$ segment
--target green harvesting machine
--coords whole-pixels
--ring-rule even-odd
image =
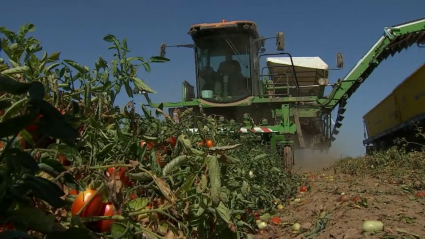
[[[338,79],[334,84],[330,84],[328,78],[330,67],[319,57],[294,57],[285,51],[285,37],[283,32],[277,32],[275,37],[260,37],[255,21],[222,21],[218,23],[205,23],[191,26],[188,33],[192,38],[193,44],[168,46],[161,43],[160,55],[164,57],[167,47],[183,47],[195,49],[196,83],[195,87],[185,80],[182,85],[182,101],[174,103],[163,103],[163,107],[169,108],[170,116],[177,110],[192,108],[195,112],[210,115],[220,115],[219,120],[241,125],[240,133],[254,132],[258,135],[259,141],[282,155],[284,166],[291,171],[294,162],[294,149],[329,150],[341,126],[348,99],[380,63],[387,58],[414,44],[425,44],[425,18],[383,29],[384,33],[374,45],[343,79]],[[276,39],[277,53],[265,53],[264,42],[269,39]],[[336,53],[336,69],[344,68],[343,54]],[[142,92],[148,101],[149,106],[156,108],[161,104],[151,102],[146,92]],[[331,93],[324,95],[326,87],[332,87]],[[337,107],[335,121],[332,120],[331,114]],[[262,66],[260,61],[265,59],[266,64]]]

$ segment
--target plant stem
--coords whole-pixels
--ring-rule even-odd
[[[113,167],[115,168],[118,167],[133,167],[133,165],[127,164],[117,164],[113,165],[109,165],[95,166],[89,167],[87,168],[91,170],[100,169],[105,169]]]

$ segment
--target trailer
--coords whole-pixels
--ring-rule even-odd
[[[344,118],[345,107],[349,98],[383,60],[413,45],[425,43],[425,18],[383,29],[384,33],[372,47],[344,78],[331,85],[328,78],[330,69],[319,57],[294,57],[285,51],[285,36],[283,32],[277,32],[276,37],[261,37],[254,21],[225,21],[214,23],[204,23],[191,26],[188,33],[193,40],[193,44],[188,44],[168,46],[163,42],[160,47],[160,55],[164,57],[168,47],[183,47],[193,49],[195,58],[195,69],[196,73],[195,86],[186,81],[182,83],[182,102],[153,103],[146,92],[142,92],[145,96],[150,107],[156,108],[160,106],[169,108],[170,115],[177,109],[193,108],[194,112],[210,115],[220,115],[223,119],[241,124],[241,134],[248,131],[257,133],[262,139],[261,143],[281,154],[284,166],[290,171],[294,163],[294,148],[328,150],[335,139]],[[269,39],[276,39],[276,53],[265,53],[264,42]],[[336,65],[339,70],[344,67],[343,54],[336,53]],[[334,124],[330,113],[337,108],[337,113]],[[329,95],[324,95],[325,87],[333,87]],[[261,67],[260,61],[265,58],[265,66]]]
[[[418,127],[425,127],[425,107],[421,107],[425,105],[425,63],[414,72],[396,87],[386,98],[365,114],[363,118],[365,129],[365,139],[363,143],[366,147],[366,152],[385,150],[398,144],[394,141],[398,138],[404,138],[408,141],[420,144],[411,144],[407,149],[412,150],[417,149],[416,145],[420,145],[424,143],[424,138],[417,137]]]

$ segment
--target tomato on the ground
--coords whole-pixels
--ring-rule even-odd
[[[114,207],[112,203],[108,202],[103,202],[101,208],[101,212],[100,210],[99,216],[111,216],[115,215]],[[109,232],[111,228],[111,224],[116,220],[101,220],[103,221],[99,221],[96,223],[96,227],[99,232]]]
[[[275,224],[278,224],[276,225],[280,224],[280,218],[278,217],[273,217],[271,221]]]
[[[425,197],[425,192],[417,192],[415,196],[418,197]]]
[[[300,192],[307,192],[307,187],[306,186],[302,186],[300,189]]]
[[[358,202],[362,199],[358,196],[355,196],[351,199],[356,203]]]
[[[88,188],[84,191],[80,192],[76,198],[75,199],[72,205],[71,212],[73,216],[77,214],[84,205],[92,198],[93,198],[90,202],[81,213],[79,217],[87,217],[96,216],[100,213],[102,206],[102,195],[99,193],[95,195],[95,193],[98,191]]]

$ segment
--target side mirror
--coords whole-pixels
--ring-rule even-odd
[[[164,43],[162,43],[160,47],[160,55],[161,57],[165,57],[166,51],[166,44]]]
[[[337,61],[337,68],[342,69],[344,67],[344,63],[343,54],[341,53],[337,53],[337,59],[336,57]]]
[[[276,37],[276,46],[278,51],[283,51],[285,47],[285,37],[283,32],[277,32]]]

